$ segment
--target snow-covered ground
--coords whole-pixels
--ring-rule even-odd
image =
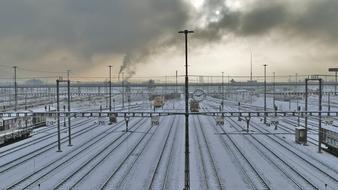
[[[68,135],[67,128],[62,127],[62,152],[57,152],[57,135],[55,126],[36,129],[32,137],[10,145],[0,148],[0,189],[131,189],[170,189],[175,190],[184,188],[184,115],[179,115],[160,117],[160,125],[151,125],[151,118],[131,118],[127,133],[124,119],[119,118],[116,124],[109,125],[105,124],[99,125],[96,118],[76,118],[72,120],[72,146],[68,146]],[[246,132],[246,121],[237,121],[237,118],[226,118],[224,126],[218,126],[212,116],[190,116],[189,124],[190,164],[190,181],[191,189],[275,189],[279,190],[292,189],[319,189],[338,190],[338,158],[324,151],[317,153],[318,136],[317,119],[309,118],[309,142],[306,146],[294,143],[294,131],[297,124],[297,118],[284,118],[280,120],[280,124],[277,129],[264,125],[259,118],[251,118],[249,132]],[[163,108],[156,111],[184,110],[184,100],[168,100]],[[219,100],[212,98],[208,98],[201,103],[201,110],[212,111],[218,110]],[[134,105],[129,111],[151,111],[149,101],[139,100],[130,104]],[[73,104],[74,110],[93,109],[99,109],[100,102],[83,103]],[[251,110],[262,109],[262,96],[253,100],[252,105],[247,103],[240,109]],[[236,102],[226,101],[225,106],[225,111],[238,111]],[[288,109],[288,103],[282,102],[276,102],[281,109]],[[311,109],[317,107],[311,97]],[[294,108],[296,103],[292,102],[290,107]],[[116,109],[122,109],[120,105],[116,105]],[[337,102],[337,98],[333,98],[333,102]],[[333,105],[332,110],[338,110]]]

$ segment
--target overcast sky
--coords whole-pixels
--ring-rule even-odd
[[[280,75],[318,73],[327,73],[327,67],[338,66],[338,0],[332,0],[147,0],[0,0],[0,78],[11,77],[11,68],[3,65],[12,66],[17,65],[20,69],[21,75],[30,76],[55,75],[60,71],[71,70],[73,75],[82,76],[106,76],[108,70],[107,66],[112,64],[114,76],[122,71],[128,76],[136,75],[143,76],[174,75],[176,70],[183,74],[184,68],[184,46],[183,35],[177,34],[179,30],[190,29],[196,32],[189,37],[190,63],[190,74],[219,75],[222,71],[227,75],[250,75],[250,51],[253,55],[254,75],[261,75],[263,71],[263,64],[268,64],[268,73],[275,72]]]

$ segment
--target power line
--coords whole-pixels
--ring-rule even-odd
[[[68,73],[65,71],[54,71],[38,70],[28,69],[24,67],[19,67],[18,65],[17,69],[20,70],[29,72],[42,73]],[[4,64],[0,64],[1,68],[2,67],[12,68],[14,66]]]
[[[31,72],[38,73],[68,73],[65,71],[61,71],[63,72],[59,71],[61,72],[46,71],[40,70],[35,70],[29,69],[18,67],[19,70]]]

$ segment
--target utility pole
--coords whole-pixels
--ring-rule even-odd
[[[337,70],[335,73],[335,95],[337,95]]]
[[[14,96],[15,106],[14,110],[17,111],[17,66],[13,66],[14,72],[14,91],[15,95]]]
[[[330,102],[330,91],[328,94],[328,116],[330,116],[331,107]]]
[[[109,111],[111,112],[112,111],[111,102],[112,101],[111,98],[112,94],[111,93],[111,70],[112,66],[111,65],[107,66],[109,67]]]
[[[252,78],[252,50],[251,52],[251,57],[250,64],[251,62],[250,73],[250,81],[254,80]]]
[[[230,99],[230,76],[228,75],[227,79],[228,77],[228,85],[227,83],[228,88],[227,86],[228,99]]]
[[[122,108],[124,108],[124,72],[122,72]]]
[[[175,90],[175,94],[177,97],[177,92],[178,78],[178,71],[176,69],[176,79],[175,83],[176,81]]]
[[[222,103],[221,101],[222,107],[222,112],[224,108],[224,72],[222,72]]]
[[[167,94],[167,74],[165,77],[165,91],[164,95]]]
[[[275,72],[273,72],[273,106],[275,106]]]
[[[308,110],[308,80],[310,79],[306,78],[305,81],[305,112],[309,111]],[[306,136],[307,139],[307,128],[308,116],[306,113],[304,123],[305,126]]]
[[[267,91],[266,86],[266,70],[267,64],[262,65],[264,66],[264,113],[265,111],[266,112],[267,108],[265,107],[267,106],[266,103],[266,92],[267,94],[266,89]],[[264,114],[264,124],[266,124],[266,113],[265,113]]]
[[[319,79],[319,135],[318,140],[319,138],[318,152],[321,153],[321,149],[322,133],[321,135],[322,131],[322,114],[321,116],[322,108],[322,79]]]
[[[58,151],[56,152],[62,152],[61,149],[61,141],[60,126],[60,113],[59,98],[59,79],[56,80],[57,85],[56,89],[57,97],[57,128],[58,134],[57,132],[58,137],[57,135],[58,139]]]
[[[296,92],[298,92],[298,73],[295,74],[296,82]]]
[[[67,96],[68,94],[68,113],[69,111],[68,115],[69,113],[68,118],[68,128],[69,142],[68,146],[72,146],[71,139],[71,123],[70,110],[71,112],[70,103],[70,98],[71,100],[70,93],[70,86],[69,73],[68,73],[67,88],[68,88],[67,92],[68,90]]]
[[[189,116],[189,111],[188,106],[189,96],[188,85],[189,81],[188,76],[188,36],[189,33],[194,33],[193,31],[185,30],[183,31],[179,31],[179,33],[183,33],[185,36],[185,180],[184,178],[185,183],[184,190],[190,190],[190,180],[189,161]]]
[[[67,84],[68,92],[67,94],[68,98],[67,96],[68,102],[68,112],[72,111],[71,110],[70,105],[71,96],[70,95],[70,70],[67,70]],[[68,116],[68,128],[69,142],[68,146],[72,146],[71,139],[71,118],[69,114]]]

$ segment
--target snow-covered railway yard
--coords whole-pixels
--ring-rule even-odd
[[[151,118],[131,118],[127,133],[124,118],[118,118],[117,122],[111,125],[98,123],[96,118],[72,118],[72,146],[68,146],[68,128],[61,126],[62,152],[57,152],[57,131],[56,126],[45,127],[34,130],[32,137],[0,148],[0,189],[175,189],[184,189],[184,168],[185,148],[184,115],[172,115],[160,117],[160,125],[151,125]],[[318,139],[317,119],[309,117],[309,140],[306,146],[294,142],[294,134],[297,123],[297,118],[284,118],[280,120],[278,127],[264,125],[260,118],[251,118],[249,132],[247,132],[245,120],[240,121],[236,118],[225,118],[225,125],[216,125],[216,120],[212,116],[193,115],[189,117],[190,171],[190,189],[324,189],[333,190],[338,189],[338,158],[324,151],[317,153]],[[217,111],[219,104],[218,100],[208,99],[200,103],[201,111]],[[185,103],[181,100],[171,100],[166,102],[163,110],[168,110],[174,107],[178,110],[183,110]],[[149,104],[142,102],[138,102],[125,111],[149,111]],[[237,111],[236,103],[227,102],[224,107],[225,111]],[[242,109],[250,110],[259,109],[257,106],[243,105]]]

